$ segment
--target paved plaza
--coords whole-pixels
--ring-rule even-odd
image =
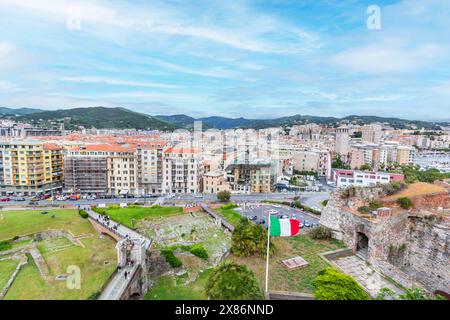
[[[369,293],[372,297],[376,297],[379,292],[382,288],[388,288],[392,290],[398,294],[402,294],[403,291],[390,282],[384,277],[379,273],[372,268],[367,262],[355,255],[339,258],[334,261],[344,272],[354,277]]]

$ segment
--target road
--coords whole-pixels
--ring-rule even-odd
[[[145,202],[146,204],[163,203],[167,204],[180,202],[185,203],[197,203],[217,200],[216,195],[214,194],[205,194],[201,196],[197,196],[190,194],[179,194],[173,197],[170,197],[134,198],[97,199],[93,200],[82,199],[75,201],[66,200],[64,201],[54,201],[42,200],[34,204],[38,205],[51,204],[63,206],[70,205],[96,205],[101,203],[112,204],[117,204],[125,202],[130,203],[136,201],[141,202]],[[298,196],[300,197],[300,201],[311,207],[316,207],[321,208],[321,202],[329,197],[329,192],[305,192],[297,193],[291,192],[289,193],[271,193],[265,194],[261,193],[247,194],[232,194],[231,201],[236,202],[260,202],[265,200],[286,201],[292,201],[293,197]],[[16,201],[0,202],[0,206],[16,206],[20,205],[27,206],[29,202],[29,198],[27,201]]]

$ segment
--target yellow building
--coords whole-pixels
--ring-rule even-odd
[[[41,193],[48,193],[60,191],[62,187],[63,175],[63,159],[62,148],[58,146],[30,140],[0,142],[0,191],[3,196],[15,194],[17,195],[32,196]]]

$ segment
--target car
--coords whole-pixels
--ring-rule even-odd
[[[258,217],[256,215],[248,217],[248,219],[252,221],[256,221]]]
[[[10,200],[11,199],[7,197],[5,198],[0,198],[0,202],[9,202]]]
[[[35,202],[39,202],[40,200],[41,199],[35,197],[31,199],[30,202],[35,203]]]
[[[281,206],[279,205],[273,204],[275,205],[271,205],[276,208],[281,208]]]
[[[304,226],[309,228],[313,226],[312,225],[309,221],[305,221],[304,224]]]
[[[304,224],[300,222],[299,227],[302,228],[304,227]]]
[[[297,219],[297,216],[294,212],[292,215],[292,219]]]
[[[16,201],[25,201],[27,200],[23,197],[17,197],[12,200]]]
[[[277,215],[278,213],[278,211],[276,210],[269,210],[269,214],[273,215]]]
[[[288,219],[291,218],[287,215],[281,215],[281,219]]]
[[[45,200],[49,201],[53,201],[54,199],[54,197],[50,197]]]
[[[195,195],[194,198],[203,198],[203,195],[202,195],[198,194],[200,195]]]

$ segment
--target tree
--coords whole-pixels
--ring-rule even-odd
[[[242,219],[238,225],[237,225],[232,234],[232,242],[231,251],[237,256],[251,256],[256,255],[265,256],[266,252],[267,238],[267,230],[261,225],[255,224],[251,222],[247,219]],[[273,252],[274,248],[273,244],[271,241],[270,247]]]
[[[317,300],[369,300],[370,296],[356,280],[352,277],[350,275],[344,274],[333,268],[326,268],[318,273],[316,277],[313,281],[313,286],[316,288],[314,293]]]
[[[231,262],[220,264],[215,268],[206,283],[206,293],[209,298],[215,300],[259,300],[263,299],[263,295],[256,278],[253,272],[246,266]]]
[[[222,202],[227,202],[229,201],[231,197],[231,193],[229,191],[225,190],[218,192],[217,195],[218,200]]]
[[[342,161],[341,156],[340,154],[337,154],[335,158],[332,162],[332,168],[346,169],[350,169],[350,166]]]
[[[363,164],[360,168],[360,170],[365,171],[371,170],[371,166],[368,164],[367,163]]]
[[[398,199],[397,198],[397,203],[398,203],[400,207],[406,210],[410,209],[413,205],[413,204],[412,200],[406,197],[402,197]]]

